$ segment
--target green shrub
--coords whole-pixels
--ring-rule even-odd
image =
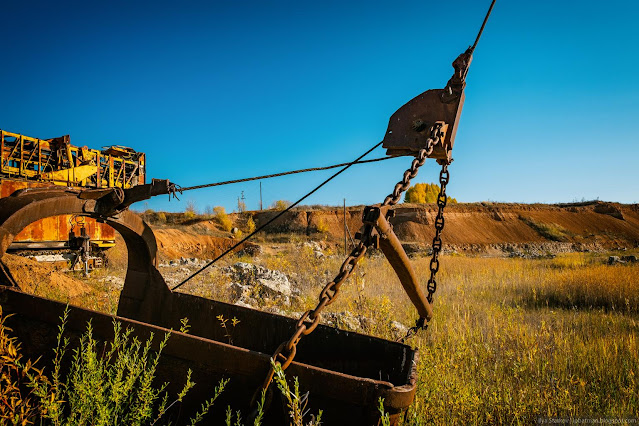
[[[559,225],[555,224],[548,224],[535,221],[529,217],[519,216],[520,221],[521,220],[530,227],[534,230],[540,235],[552,241],[562,242],[567,241],[570,234],[567,230]]]
[[[389,413],[386,413],[383,405],[384,399],[381,397],[379,397],[378,402],[378,410],[380,414],[381,424],[383,426],[390,426],[390,417]]]
[[[304,418],[309,410],[306,410],[309,394],[308,392],[300,396],[298,377],[294,377],[292,391],[289,385],[283,370],[279,365],[270,360],[275,370],[274,380],[278,388],[285,399],[291,420],[291,424],[297,426],[304,426]],[[314,414],[306,425],[309,426],[317,426],[321,424],[322,410],[319,411],[316,417]]]
[[[158,351],[151,350],[152,334],[147,341],[143,342],[132,336],[133,329],[122,330],[120,321],[113,320],[114,337],[111,342],[99,342],[94,338],[92,325],[88,322],[86,332],[80,337],[78,346],[73,352],[69,372],[62,372],[62,366],[70,341],[64,334],[69,312],[68,307],[64,312],[59,325],[52,369],[49,378],[29,361],[23,362],[20,353],[20,347],[15,338],[9,337],[0,306],[0,425],[9,424],[94,425],[139,425],[172,424],[168,419],[170,410],[182,401],[195,384],[191,378],[191,370],[187,371],[185,385],[170,404],[166,388],[168,382],[158,387],[154,385],[159,358],[170,337],[170,332],[166,333],[159,345]],[[322,414],[321,410],[306,423],[308,394],[300,394],[298,379],[294,377],[292,390],[279,364],[273,364],[275,369],[274,382],[286,401],[293,426],[319,426]],[[185,424],[194,425],[201,422],[229,383],[229,379],[222,379],[215,388],[211,398],[203,402],[199,410]],[[260,426],[263,420],[266,391],[263,391],[257,405],[257,414],[251,426]],[[226,425],[242,426],[241,411],[234,413],[228,406],[226,418]],[[188,332],[188,318],[180,320],[182,332]],[[219,319],[226,329],[226,320],[220,314]],[[229,320],[234,327],[240,321],[234,318]]]
[[[133,330],[129,328],[123,331],[120,321],[113,320],[114,337],[111,342],[102,344],[94,338],[91,323],[87,323],[87,331],[80,337],[79,345],[73,352],[70,369],[64,379],[61,369],[69,342],[69,338],[63,337],[68,314],[68,308],[61,319],[62,323],[58,328],[57,345],[54,351],[54,363],[50,379],[38,380],[36,375],[30,376],[34,394],[39,398],[41,416],[54,425],[74,425],[78,424],[109,425],[115,424],[138,425],[154,424],[162,420],[164,415],[175,405],[181,402],[187,393],[195,384],[191,379],[191,370],[187,372],[186,383],[174,401],[168,404],[167,382],[159,387],[154,385],[159,358],[170,336],[168,331],[160,342],[158,352],[151,350],[153,333],[145,343],[131,336]],[[228,380],[222,380],[215,389],[213,397],[203,405],[202,409],[191,421],[192,425],[201,420],[215,400],[223,390]]]

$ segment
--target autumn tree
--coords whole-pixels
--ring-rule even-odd
[[[290,206],[292,202],[285,200],[278,200],[271,204],[270,208],[273,210],[277,210],[279,211],[284,210]]]
[[[417,203],[421,204],[428,203],[436,203],[440,190],[440,186],[434,183],[417,183],[406,191],[404,202],[409,203]],[[457,199],[448,196],[447,203],[457,203]]]
[[[223,230],[227,232],[231,231],[233,225],[232,221],[225,211],[224,207],[220,206],[213,207],[214,216],[215,220],[219,223]]]
[[[187,200],[186,207],[184,213],[184,217],[187,219],[192,219],[196,217],[197,215],[197,207],[195,201],[191,200]]]
[[[246,223],[246,229],[248,233],[252,233],[256,228],[256,224],[252,216],[249,216]]]

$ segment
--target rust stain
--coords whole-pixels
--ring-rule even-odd
[[[26,227],[16,235],[15,242],[59,242],[68,241],[73,215],[60,215],[42,219],[34,222]],[[98,223],[95,219],[86,217],[84,220],[84,225],[92,241],[109,240],[115,240],[115,229],[104,223]],[[49,183],[0,179],[0,198],[8,197],[16,191],[28,188],[36,188],[51,187]],[[79,228],[74,229],[75,236],[79,235]]]

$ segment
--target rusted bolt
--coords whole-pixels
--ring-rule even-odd
[[[419,119],[417,120],[415,120],[412,125],[413,130],[417,131],[418,132],[422,131],[426,128],[426,124],[423,120]]]

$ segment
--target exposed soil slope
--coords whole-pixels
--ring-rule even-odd
[[[556,241],[579,243],[599,243],[607,245],[639,245],[639,205],[597,202],[556,205],[484,203],[450,205],[446,209],[446,243],[455,245],[476,244],[484,245],[509,243],[520,244],[533,242]],[[288,213],[267,228],[269,232],[302,232],[310,234],[321,229],[337,238],[341,238],[343,234],[343,212],[339,210],[314,210],[310,211],[295,211]],[[430,241],[433,236],[433,225],[437,211],[436,205],[402,204],[395,209],[395,217],[391,220],[397,234],[403,241],[414,242]],[[346,213],[346,223],[353,233],[361,227],[361,208],[350,207]],[[274,212],[254,212],[256,223],[263,223],[275,214]]]
[[[445,235],[446,243],[455,245],[474,244],[484,245],[510,243],[516,244],[553,241],[587,244],[601,244],[605,246],[639,246],[639,206],[607,203],[594,203],[586,205],[559,205],[467,204],[452,206],[446,212],[446,226]],[[404,241],[429,241],[433,235],[432,225],[436,214],[435,207],[404,207],[397,210],[394,225],[397,233]]]
[[[164,259],[173,259],[183,257],[213,258],[234,245],[238,241],[215,228],[211,229],[212,224],[208,225],[199,223],[191,226],[182,226],[178,228],[155,227],[154,231],[157,241],[160,257]],[[220,236],[210,235],[216,231]],[[244,245],[237,249],[241,251]]]
[[[91,287],[83,281],[76,279],[61,272],[56,271],[54,267],[46,263],[36,261],[25,257],[9,254],[5,254],[2,258],[2,262],[4,263],[14,279],[23,291],[33,294],[41,295],[60,300],[72,300],[85,294],[91,291]]]
[[[521,246],[528,244],[549,244],[560,245],[566,250],[631,248],[639,246],[639,205],[597,202],[550,205],[536,204],[476,203],[451,205],[446,208],[444,239],[446,245],[464,249],[471,248],[482,248],[508,245]],[[231,233],[222,231],[215,220],[195,219],[178,226],[172,225],[154,226],[161,256],[168,258],[187,257],[212,258],[236,242]],[[344,212],[340,209],[317,209],[309,210],[297,209],[287,213],[266,228],[266,234],[302,234],[342,241],[344,229]],[[391,221],[398,236],[404,242],[429,244],[434,234],[434,225],[437,209],[435,205],[402,204],[395,208],[395,216]],[[265,223],[279,213],[274,210],[230,215],[235,226],[246,233],[245,225],[248,215],[252,215],[254,222],[258,225]],[[362,207],[348,207],[346,214],[346,223],[352,236],[362,226],[361,217]]]
[[[532,204],[534,205],[485,203],[449,205],[446,210],[445,243],[453,245],[483,245],[536,243],[553,241],[582,244],[600,244],[607,247],[639,245],[639,205],[625,205],[614,203],[593,202],[556,205]],[[267,228],[269,232],[289,232],[310,234],[322,230],[336,238],[343,238],[343,210],[316,210],[311,211],[295,211],[288,213]],[[395,216],[391,221],[399,238],[407,242],[429,242],[434,234],[433,225],[437,210],[435,205],[402,204],[395,209]],[[346,222],[352,234],[361,227],[361,208],[349,208],[346,213]],[[256,224],[265,223],[275,212],[254,212]]]
[[[591,202],[559,205],[531,205],[484,203],[451,205],[446,208],[444,242],[447,249],[479,251],[496,249],[502,253],[511,251],[512,247],[534,247],[552,251],[598,250],[639,247],[639,205],[624,205],[615,203]],[[182,257],[196,257],[202,259],[212,259],[236,243],[241,235],[223,231],[214,219],[195,218],[185,222],[176,217],[173,222],[153,225],[161,259],[174,259]],[[49,265],[18,256],[6,255],[2,259],[19,285],[27,292],[46,295],[62,300],[72,300],[87,293],[91,289],[84,282],[57,271]],[[344,216],[342,209],[325,209],[303,210],[299,209],[288,213],[266,228],[266,233],[283,234],[286,239],[292,234],[308,235],[315,239],[327,239],[339,244],[343,237]],[[397,234],[403,242],[429,245],[434,233],[433,225],[437,210],[435,205],[402,205],[395,208],[395,216],[391,221]],[[246,220],[251,214],[258,227],[279,212],[265,211],[230,215],[235,226],[246,233]],[[349,207],[346,213],[346,222],[352,235],[361,227],[361,207]],[[119,245],[111,251],[114,256],[119,253],[121,262],[125,265],[126,251],[118,250],[124,243],[118,238]],[[246,244],[237,250],[247,249]]]

